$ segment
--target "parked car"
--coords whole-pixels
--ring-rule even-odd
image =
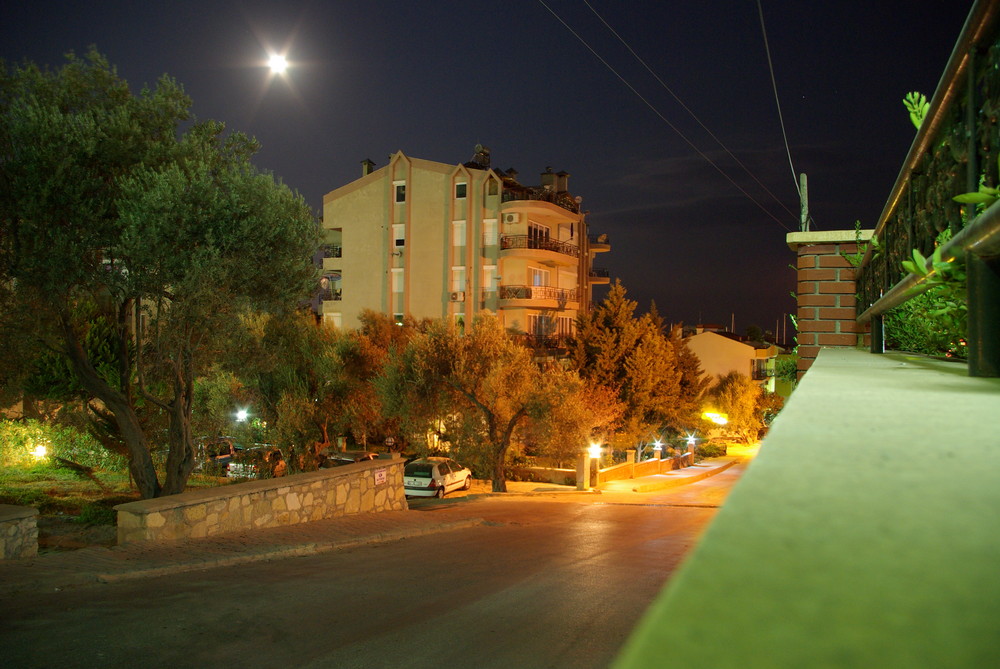
[[[261,471],[264,478],[276,478],[287,474],[287,464],[280,449],[270,444],[255,444],[250,448],[242,451],[229,463],[226,475],[231,478],[252,479],[261,478]]]
[[[230,465],[243,451],[243,447],[230,437],[219,437],[214,439],[202,441],[198,447],[198,461],[195,470],[218,476],[226,476]]]
[[[440,457],[428,457],[415,460],[405,465],[404,474],[404,491],[406,496],[427,497],[444,497],[447,493],[457,489],[468,490],[471,486],[472,474],[469,469],[448,458]]]
[[[319,468],[329,468],[378,459],[378,454],[370,451],[333,451],[325,449],[318,454]]]

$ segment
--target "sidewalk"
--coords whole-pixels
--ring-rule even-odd
[[[602,484],[601,490],[607,492],[631,492],[644,493],[671,488],[699,481],[724,471],[730,467],[746,458],[748,454],[743,452],[730,454],[722,457],[706,459],[692,466],[662,474],[612,481]]]
[[[288,557],[310,555],[361,545],[385,542],[483,524],[483,519],[441,520],[433,514],[410,511],[361,514],[302,524],[200,539],[163,543],[137,543],[111,547],[91,547],[68,552],[48,553],[28,560],[0,561],[0,598],[22,592],[56,591],[72,587],[165,575]],[[723,471],[740,460],[740,455],[703,461],[692,467],[662,475],[610,483],[603,488],[608,492],[649,491],[690,483]],[[574,486],[526,482],[507,482],[508,493],[491,493],[488,482],[484,482],[481,491],[474,485],[470,496],[522,497],[573,494],[594,496],[602,490],[578,492]]]

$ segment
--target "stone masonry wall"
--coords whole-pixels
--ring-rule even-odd
[[[272,479],[266,479],[208,489],[193,490],[176,495],[118,505],[118,543],[199,538],[232,532],[288,525],[354,514],[407,509],[403,484],[404,460],[394,457]]]
[[[0,559],[9,560],[35,557],[38,552],[38,537],[37,522],[38,510],[34,508],[0,504]]]
[[[812,365],[822,347],[854,347],[866,344],[868,327],[856,324],[855,267],[843,256],[858,253],[858,234],[855,230],[833,231],[790,233],[787,237],[788,245],[797,252],[797,310],[798,372],[799,378]],[[861,231],[861,242],[868,241],[872,231]]]

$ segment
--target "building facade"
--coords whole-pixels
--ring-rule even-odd
[[[321,312],[324,323],[339,327],[358,327],[361,311],[369,309],[395,317],[446,318],[462,324],[484,311],[495,312],[508,330],[539,346],[556,347],[562,337],[572,332],[577,315],[590,308],[593,285],[609,283],[608,272],[592,267],[595,255],[611,249],[606,237],[589,237],[584,213],[568,189],[568,173],[545,171],[538,186],[522,186],[515,172],[491,169],[488,150],[478,145],[472,162],[453,165],[409,157],[398,151],[378,170],[371,161],[363,161],[362,177],[325,195],[323,217],[326,240]]]

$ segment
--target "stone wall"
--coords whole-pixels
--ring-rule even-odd
[[[34,508],[0,504],[0,559],[8,560],[35,557],[38,552],[38,535],[37,522],[38,510]]]
[[[295,524],[354,514],[407,509],[403,484],[404,461],[398,458],[382,459],[272,479],[265,479],[207,489],[192,490],[176,495],[118,505],[118,543],[199,538],[226,533]]]

